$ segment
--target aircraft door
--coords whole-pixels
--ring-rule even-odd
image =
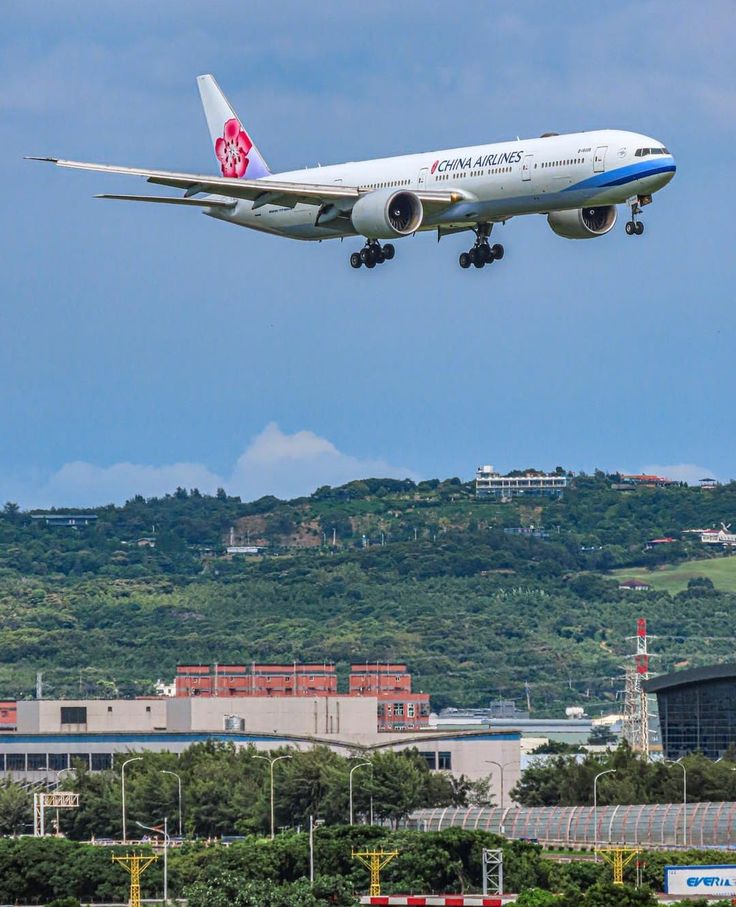
[[[608,146],[599,146],[595,151],[593,171],[596,172],[601,172],[605,171],[605,160]]]
[[[417,180],[417,189],[421,190],[426,188],[428,177],[428,168],[422,168],[419,172]]]
[[[534,155],[526,155],[523,159],[522,165],[521,176],[523,181],[531,181],[531,173],[533,165],[533,159]]]

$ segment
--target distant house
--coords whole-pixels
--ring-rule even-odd
[[[625,486],[644,487],[666,487],[679,484],[677,481],[661,476],[650,474],[622,474],[620,477],[620,484]]]
[[[677,542],[677,539],[670,537],[662,537],[658,538],[650,539],[646,544],[646,549],[652,549],[658,546],[670,544]]]
[[[650,585],[645,582],[635,579],[631,579],[621,582],[618,586],[618,590],[629,591],[647,591],[651,589]]]
[[[707,490],[711,490],[716,488],[719,484],[717,480],[713,478],[709,477],[704,477],[699,480],[699,485],[701,489]]]
[[[97,522],[98,518],[96,514],[84,514],[72,513],[55,512],[51,513],[31,514],[32,521],[41,522],[48,526],[67,527],[77,528],[81,526],[88,526],[93,525]]]

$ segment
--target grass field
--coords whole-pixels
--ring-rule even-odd
[[[691,561],[675,566],[668,566],[652,571],[640,568],[612,571],[612,575],[621,580],[630,579],[638,579],[651,585],[653,589],[676,593],[686,588],[689,580],[696,577],[708,577],[719,591],[736,592],[736,556],[717,558]]]

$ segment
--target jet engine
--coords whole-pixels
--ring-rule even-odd
[[[370,239],[388,239],[412,234],[420,227],[423,217],[423,207],[421,201],[412,191],[389,189],[377,189],[360,197],[353,206],[351,213],[351,220],[356,232]]]
[[[617,211],[615,206],[610,206],[588,207],[572,210],[558,211],[549,213],[547,218],[550,227],[557,235],[571,239],[584,239],[597,237],[607,234],[613,227],[617,218]]]

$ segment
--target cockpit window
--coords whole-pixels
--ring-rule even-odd
[[[657,147],[655,148],[640,148],[635,151],[635,156],[640,157],[651,155],[671,154],[666,147]]]

